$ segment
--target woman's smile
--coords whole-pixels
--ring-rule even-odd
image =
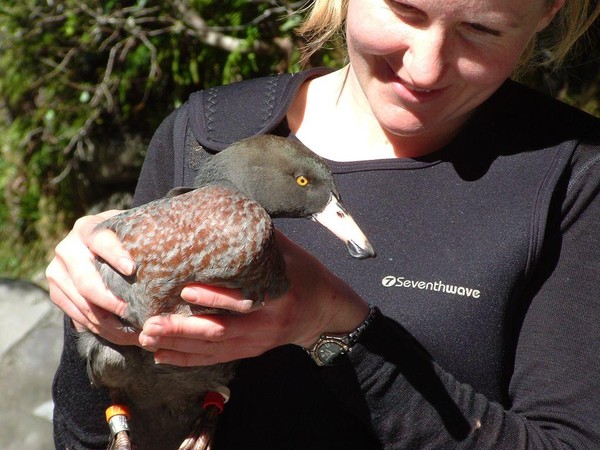
[[[390,86],[398,97],[399,101],[407,106],[418,107],[418,105],[426,105],[440,99],[446,90],[444,88],[428,87],[421,87],[395,74],[390,67],[389,82]]]

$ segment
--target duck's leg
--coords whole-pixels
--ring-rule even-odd
[[[133,449],[130,437],[128,421],[130,417],[130,413],[127,407],[122,404],[114,404],[106,409],[106,419],[111,432],[111,439],[108,450],[131,450]]]
[[[202,412],[200,416],[194,424],[194,429],[181,445],[179,450],[210,450],[213,437],[216,428],[219,412],[213,407],[211,407],[207,410]]]
[[[127,432],[123,431],[117,433],[111,441],[110,445],[109,450],[132,450],[132,446],[131,441]]]
[[[230,394],[229,389],[223,386],[213,391],[206,393],[203,402],[203,407],[201,412],[194,424],[191,433],[184,441],[179,448],[179,450],[210,450],[213,438],[217,426],[218,416],[223,412],[224,404],[228,401]]]

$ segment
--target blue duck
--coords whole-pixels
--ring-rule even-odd
[[[136,262],[136,273],[130,276],[122,276],[103,260],[97,259],[97,266],[108,288],[127,303],[127,311],[122,318],[124,330],[141,330],[146,318],[161,314],[204,314],[221,312],[195,307],[180,298],[183,287],[193,282],[241,289],[245,298],[258,302],[282,296],[288,286],[283,259],[275,242],[271,217],[289,217],[310,218],[321,222],[345,242],[351,255],[357,259],[375,256],[372,246],[344,208],[330,171],[325,162],[299,142],[270,135],[245,139],[210,157],[198,172],[194,188],[176,188],[166,197],[121,213],[100,224],[98,228],[114,230]],[[89,332],[82,332],[78,341],[79,352],[86,359],[91,383],[108,388],[114,405],[110,410],[114,416],[108,418],[112,439],[110,449],[135,449],[209,449],[217,418],[228,395],[226,387],[235,374],[236,362],[191,368],[155,364],[151,353],[135,346],[117,346]]]

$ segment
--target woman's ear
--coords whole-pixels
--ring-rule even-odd
[[[564,6],[566,0],[554,0],[553,4],[547,8],[545,12],[539,21],[535,32],[539,32],[541,31],[550,24],[553,19],[558,11]]]

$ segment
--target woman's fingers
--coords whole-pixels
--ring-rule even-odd
[[[212,341],[220,341],[227,338],[227,331],[222,323],[223,318],[217,315],[195,316],[189,317],[175,314],[173,315],[164,315],[151,317],[145,322],[141,338],[145,337],[159,339],[176,337]],[[168,347],[173,349],[174,347]]]
[[[64,312],[67,307],[65,301],[74,302],[80,312],[87,317],[89,321],[94,322],[94,316],[90,313],[89,302],[116,315],[121,316],[124,312],[126,304],[113,295],[104,284],[94,262],[95,256],[82,241],[78,239],[76,235],[72,235],[61,242],[56,249],[56,255],[47,268],[46,272],[51,294],[51,298]],[[62,298],[58,297],[62,293]]]
[[[273,325],[274,321],[266,320],[262,310],[241,316],[235,315],[211,315],[186,317],[180,315],[156,316],[147,320],[140,336],[140,342],[143,347],[156,352],[155,357],[156,362],[180,365],[207,365],[260,355],[266,351],[277,346]]]
[[[108,264],[115,268],[124,275],[131,275],[135,269],[135,265],[131,257],[117,237],[115,233],[109,230],[97,230],[96,226],[105,220],[123,211],[117,210],[109,210],[93,216],[88,216],[78,219],[73,228],[73,232],[79,235],[81,242],[84,243],[91,253],[99,256],[105,260]]]
[[[262,302],[256,302],[244,298],[240,290],[229,289],[213,286],[199,285],[195,284],[186,286],[181,293],[181,297],[186,301],[193,304],[204,307],[209,308],[221,309],[239,313],[247,313],[261,306]]]
[[[112,342],[121,345],[138,345],[138,340],[137,335],[123,330],[123,325],[114,314],[86,300],[77,290],[71,281],[64,278],[61,283],[56,283],[55,278],[53,274],[55,269],[50,265],[47,271],[48,281],[51,293],[51,299],[73,322],[75,328],[79,331],[87,330],[99,335]],[[123,315],[126,305],[122,301],[116,300],[119,307],[114,310]],[[59,264],[57,261],[52,264]]]
[[[246,358],[258,356],[266,351],[263,346],[255,345],[248,345],[247,340],[236,339],[220,343],[208,342],[199,344],[197,341],[190,340],[188,348],[194,347],[194,351],[183,351],[159,349],[154,354],[155,362],[161,364],[168,364],[185,367],[196,366],[206,366],[234,361]],[[178,348],[182,343],[178,343]]]
[[[97,231],[95,226],[120,211],[110,211],[93,216],[87,216],[78,220],[70,234],[57,245],[54,258],[49,265],[46,271],[51,300],[70,317],[78,330],[87,329],[117,344],[128,345],[137,344],[137,336],[123,330],[123,324],[117,319],[125,314],[126,304],[115,296],[105,285],[96,267],[95,260],[97,254],[112,265],[121,265],[129,274],[134,268],[132,261],[114,233],[108,230]]]

